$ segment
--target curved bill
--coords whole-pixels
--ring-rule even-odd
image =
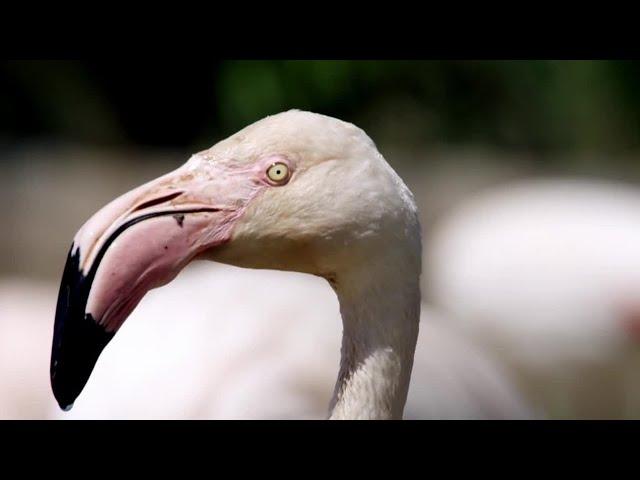
[[[242,179],[226,176],[223,180],[197,179],[186,169],[182,168],[121,196],[96,213],[78,232],[70,249],[61,282],[56,312],[50,368],[51,385],[55,397],[62,410],[68,410],[84,387],[100,354],[148,290],[169,283],[188,262],[205,250],[228,241],[232,225],[239,212],[239,199],[228,192],[243,192]]]

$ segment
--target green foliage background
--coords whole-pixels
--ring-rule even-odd
[[[338,112],[343,115],[361,117],[360,121],[374,123],[374,116],[393,112],[392,102],[405,111],[409,110],[415,123],[398,125],[397,129],[411,129],[411,135],[404,135],[418,142],[492,144],[497,146],[546,150],[563,149],[592,149],[617,150],[638,147],[638,130],[640,117],[640,97],[637,86],[640,75],[639,64],[632,62],[593,61],[448,61],[421,62],[399,61],[321,61],[299,62],[284,61],[280,62],[230,62],[224,65],[217,88],[221,116],[230,129],[235,129],[268,113],[291,107]]]
[[[148,62],[17,61],[5,62],[0,66],[0,141],[5,144],[26,138],[42,137],[108,144],[140,144],[191,148],[204,146],[266,115],[291,108],[307,109],[353,121],[383,141],[417,146],[470,145],[539,152],[596,152],[624,153],[638,149],[640,122],[640,63],[630,61],[202,61]]]

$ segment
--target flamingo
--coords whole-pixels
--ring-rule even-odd
[[[195,257],[243,267],[287,270],[315,275],[328,280],[339,301],[343,330],[339,371],[329,409],[330,419],[402,419],[410,380],[420,315],[421,232],[413,195],[375,147],[373,141],[358,127],[331,117],[295,110],[266,117],[202,152],[193,155],[182,167],[127,193],[102,208],[82,226],[74,238],[61,281],[54,328],[50,368],[51,388],[60,407],[68,411],[85,386],[101,353],[148,290],[169,283]],[[284,291],[273,291],[273,295],[289,295]]]
[[[640,385],[636,373],[639,357],[640,295],[640,192],[636,186],[611,181],[555,178],[513,182],[471,197],[433,227],[431,240],[424,261],[428,289],[424,291],[433,304],[451,319],[452,326],[495,354],[509,370],[523,396],[542,415],[553,418],[637,418],[640,413]]]

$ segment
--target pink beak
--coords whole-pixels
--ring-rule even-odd
[[[77,233],[70,249],[60,287],[55,322],[50,370],[52,390],[61,408],[68,411],[84,387],[101,352],[148,290],[167,284],[199,253],[230,241],[233,223],[241,214],[246,204],[260,188],[260,183],[248,172],[223,171],[212,165],[195,172],[187,165],[119,197],[97,212]]]

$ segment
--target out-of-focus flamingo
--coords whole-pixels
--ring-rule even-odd
[[[123,327],[129,333],[107,347],[103,355],[110,360],[98,363],[93,375],[100,380],[89,384],[76,408],[66,413],[60,411],[48,386],[48,354],[41,349],[50,342],[51,326],[49,320],[54,311],[57,291],[52,283],[7,277],[0,284],[0,419],[313,419],[324,418],[338,360],[340,321],[337,299],[321,280],[314,277],[287,272],[247,270],[198,262],[191,265],[172,283],[148,294]],[[424,305],[405,417],[409,419],[435,419],[532,418],[534,414],[505,374],[509,371],[483,350],[451,329],[451,322]],[[271,295],[273,288],[288,289],[295,297],[294,301]],[[238,291],[243,291],[260,302],[239,303]],[[276,323],[286,330],[286,335],[276,335],[271,328]],[[214,315],[218,304],[228,308],[225,316]],[[308,309],[311,302],[317,302],[318,308]]]
[[[0,280],[0,419],[41,419],[49,416],[55,402],[50,392],[47,369],[51,331],[50,317],[55,309],[56,290],[54,285],[20,278],[12,278]]]
[[[640,354],[640,194],[637,188],[622,184],[596,181],[557,179],[514,183],[470,198],[435,227],[424,261],[428,297],[452,319],[457,329],[481,344],[512,369],[513,375],[526,398],[541,412],[554,418],[628,418],[640,416],[640,382],[636,373]]]
[[[247,270],[234,267],[196,262],[188,267],[172,283],[148,294],[122,327],[125,334],[106,348],[83,394],[83,399],[69,412],[62,412],[56,407],[50,413],[55,419],[318,419],[326,416],[336,369],[339,365],[340,331],[341,321],[337,299],[320,278],[302,274],[264,270]],[[449,322],[424,304],[405,416],[409,419],[436,419],[533,418],[534,414],[513,385],[502,366],[488,353],[451,330]],[[288,297],[273,294],[274,289],[289,292]],[[246,297],[253,301],[241,302]]]

